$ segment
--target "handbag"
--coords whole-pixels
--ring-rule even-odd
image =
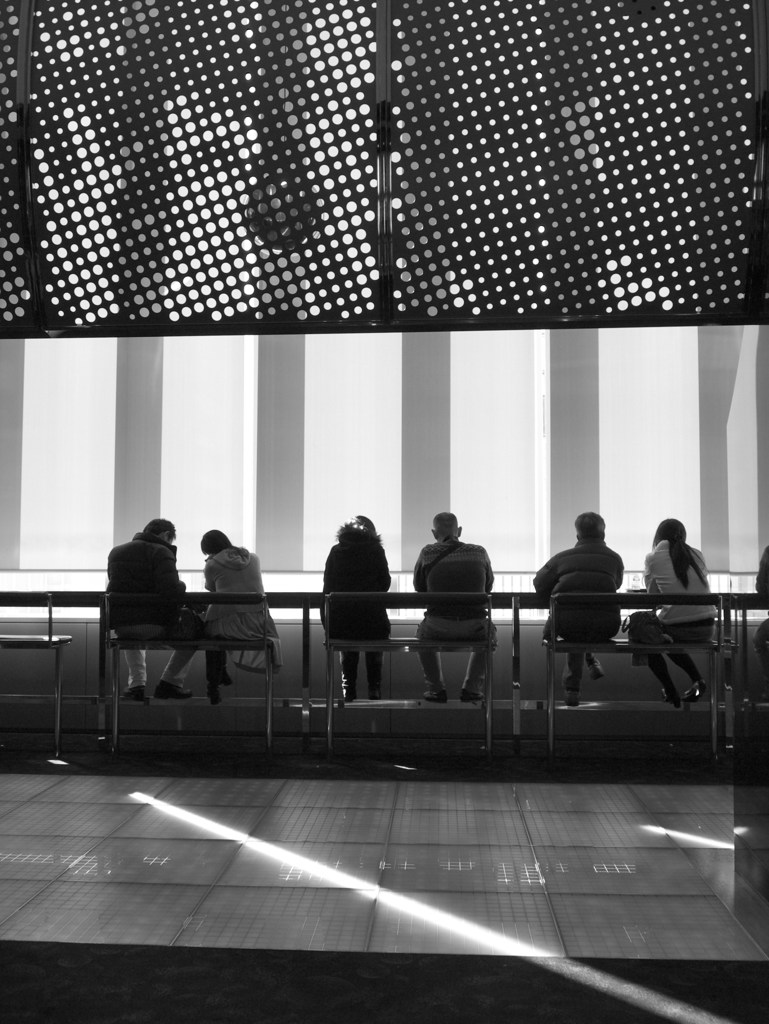
[[[169,632],[169,640],[183,640],[188,641],[201,639],[204,635],[205,625],[202,616],[189,607],[183,606],[178,609]]]
[[[672,643],[672,637],[665,633],[662,625],[655,612],[644,610],[633,613],[626,617],[622,625],[622,632],[627,633],[629,641],[634,644],[652,644],[656,645]]]

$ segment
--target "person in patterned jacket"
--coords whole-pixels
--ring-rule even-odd
[[[494,578],[489,557],[483,546],[460,541],[462,530],[454,513],[444,512],[434,516],[432,530],[435,541],[422,548],[415,565],[413,582],[416,592],[450,592],[491,593]],[[467,640],[486,639],[490,628],[494,635],[495,627],[485,618],[485,610],[477,605],[430,605],[428,598],[425,617],[417,629],[417,638],[431,640]],[[427,685],[424,697],[427,701],[445,704],[447,697],[439,651],[420,651],[419,656]],[[461,701],[478,702],[485,698],[485,654],[473,651],[469,658],[460,695]]]

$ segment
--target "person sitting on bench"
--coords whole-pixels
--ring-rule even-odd
[[[159,518],[151,521],[127,543],[115,547],[109,552],[107,572],[108,576],[107,594],[155,594],[169,599],[168,606],[148,608],[128,604],[115,607],[110,624],[119,639],[162,639],[166,637],[175,617],[178,600],[187,588],[179,578],[176,565],[175,526],[170,521]],[[173,653],[154,691],[154,697],[160,699],[185,699],[192,697],[192,691],[183,688],[182,681],[190,663],[185,651]],[[147,680],[146,649],[126,649],[124,653],[129,672],[128,688],[122,694],[126,700],[144,701]]]
[[[463,543],[459,540],[462,530],[455,515],[445,512],[434,516],[432,531],[435,542],[422,548],[415,565],[413,582],[416,592],[446,592],[491,593],[494,578],[488,554],[483,546]],[[417,629],[418,639],[455,641],[462,640],[482,641],[488,636],[488,629],[495,635],[495,627],[487,621],[484,610],[476,605],[439,606],[427,604],[425,617]],[[424,694],[424,700],[440,703],[447,702],[447,692],[444,684],[440,654],[436,651],[420,651],[419,656],[428,688]],[[477,702],[485,699],[485,654],[475,651],[470,654],[460,697],[464,702]]]
[[[548,599],[555,593],[615,593],[623,582],[624,566],[621,557],[605,544],[605,522],[598,513],[586,512],[576,517],[575,524],[577,542],[575,546],[555,554],[535,575],[533,585],[537,594]],[[620,630],[621,616],[619,607],[565,609],[558,616],[558,632],[563,639],[578,642],[604,642],[609,640]],[[592,653],[567,652],[567,662],[562,678],[567,707],[578,707],[583,666],[586,661],[591,678],[600,678],[604,673],[601,665]],[[552,639],[551,622],[549,617],[544,628],[543,639]]]
[[[659,524],[653,540],[653,549],[646,557],[643,577],[647,592],[655,594],[666,593],[708,594],[710,590],[707,580],[708,572],[702,553],[686,543],[685,525],[676,519],[666,519]],[[712,639],[717,611],[713,605],[674,605],[659,606],[656,612],[665,632],[677,643],[708,641]],[[690,655],[685,652],[673,652],[667,656],[690,677],[691,685],[680,698],[662,654],[653,652],[647,655],[649,667],[662,685],[664,699],[676,707],[680,706],[682,700],[688,703],[696,702],[706,688],[700,672]]]

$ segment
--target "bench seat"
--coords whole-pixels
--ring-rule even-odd
[[[4,607],[40,607],[46,609],[48,624],[48,632],[44,634],[0,634],[0,648],[10,650],[54,650],[54,674],[52,699],[54,703],[54,755],[59,758],[61,751],[61,734],[63,671],[63,650],[72,643],[73,637],[69,635],[53,634],[53,595],[49,592],[5,592],[0,595],[0,604]]]
[[[707,661],[706,695],[710,712],[710,742],[711,756],[715,759],[718,753],[718,694],[720,657],[724,647],[723,598],[717,594],[645,594],[561,594],[552,596],[550,604],[550,619],[555,639],[542,640],[547,652],[547,738],[548,760],[552,766],[555,749],[555,658],[557,654],[580,653],[640,655],[681,653],[706,655]],[[577,641],[567,640],[558,635],[558,620],[567,606],[571,611],[581,608],[616,606],[624,609],[647,609],[670,604],[693,605],[712,605],[716,607],[716,621],[713,640],[646,644],[634,643],[624,636],[605,641]],[[569,707],[569,713],[579,713],[579,708]]]

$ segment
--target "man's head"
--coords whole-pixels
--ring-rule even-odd
[[[432,534],[438,542],[458,539],[461,535],[462,529],[458,526],[458,522],[456,516],[448,512],[443,512],[436,515],[433,520]]]
[[[176,532],[174,524],[168,520],[162,519],[152,519],[145,527],[143,531],[146,534],[150,534],[156,536],[160,539],[172,544],[176,538]]]
[[[604,540],[605,536],[605,521],[599,514],[592,512],[586,512],[581,514],[576,518],[575,523],[576,534],[578,540]]]

